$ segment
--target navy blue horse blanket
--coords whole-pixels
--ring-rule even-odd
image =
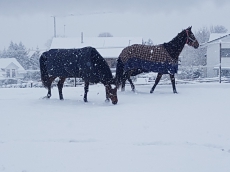
[[[165,48],[163,44],[158,45],[154,46],[137,44],[134,44],[123,49],[123,50],[119,56],[119,58],[123,64],[124,66],[124,70],[125,72],[133,70],[134,71],[138,69],[140,69],[145,72],[156,72],[164,74],[173,74],[177,73],[178,69],[178,59],[176,59],[172,58]]]
[[[48,72],[49,76],[66,77],[66,78],[71,77],[77,77],[81,78],[85,81],[88,81],[94,83],[102,82],[103,84],[103,81],[108,81],[108,77],[109,78],[113,79],[111,71],[107,63],[104,58],[100,55],[96,49],[92,47],[83,47],[85,48],[75,49],[52,49],[48,51],[43,53],[42,56],[46,58],[45,64],[47,72]]]

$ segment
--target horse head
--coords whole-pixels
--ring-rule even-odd
[[[106,95],[107,99],[109,99],[113,102],[111,103],[115,105],[116,103],[117,105],[118,100],[117,93],[117,89],[116,85],[115,88],[111,88],[113,87],[109,84],[109,85],[104,86],[106,87]]]
[[[186,44],[188,44],[190,46],[194,47],[196,50],[199,46],[199,44],[197,40],[191,30],[192,29],[192,25],[191,27],[189,27],[185,30],[186,32],[187,37]]]

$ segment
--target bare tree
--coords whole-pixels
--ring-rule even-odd
[[[48,39],[45,44],[45,47],[48,49],[50,49],[52,42],[53,37],[49,39]]]
[[[114,36],[110,33],[108,32],[105,32],[101,33],[97,36],[100,37],[112,37]]]
[[[143,43],[146,45],[153,45],[153,43],[152,39],[149,38],[148,40]]]
[[[228,29],[225,29],[227,28],[221,25],[212,26],[214,25],[210,26],[210,33],[227,33],[228,31]]]
[[[194,49],[190,47],[186,46],[185,47],[181,54],[181,57],[184,57],[181,60],[181,64],[184,66],[197,66],[201,65],[202,66],[206,65],[206,55],[207,47],[200,48],[198,49]],[[204,43],[208,41],[210,36],[210,32],[208,28],[207,27],[203,27],[194,32],[194,34],[199,43],[200,44]]]

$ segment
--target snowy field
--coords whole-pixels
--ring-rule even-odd
[[[159,85],[153,94],[148,94],[152,85],[136,85],[137,93],[131,92],[128,85],[125,92],[118,91],[118,104],[105,103],[105,94],[103,85],[94,85],[89,87],[88,103],[83,103],[83,86],[63,89],[65,101],[59,101],[57,88],[52,89],[52,96],[50,100],[41,99],[48,92],[43,88],[0,88],[0,171],[9,172],[230,172],[230,83],[201,83],[199,84],[177,84],[178,94],[173,94],[171,85]]]

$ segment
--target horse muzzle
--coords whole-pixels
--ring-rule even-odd
[[[112,104],[116,105],[118,101],[117,99],[116,101],[112,101]]]

